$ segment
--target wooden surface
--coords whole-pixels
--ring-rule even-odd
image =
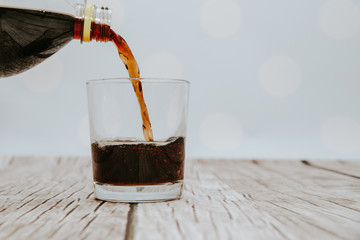
[[[183,196],[180,200],[158,203],[134,204],[112,203],[95,200],[93,195],[90,158],[0,158],[0,239],[360,239],[360,162],[342,161],[284,161],[216,160],[187,160],[186,165],[185,187]]]

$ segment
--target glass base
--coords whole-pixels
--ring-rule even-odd
[[[180,181],[158,185],[147,185],[125,186],[120,186],[105,184],[98,183],[94,183],[94,187],[95,197],[100,200],[108,201],[113,202],[125,202],[129,203],[148,202],[157,202],[171,200],[180,198],[183,188],[183,182],[181,179]]]

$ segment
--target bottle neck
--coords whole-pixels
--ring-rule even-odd
[[[74,39],[78,39],[82,42],[89,42],[93,40],[104,42],[111,41],[111,30],[110,26],[111,22],[111,10],[106,7],[99,8],[92,4],[77,4],[76,9],[76,15],[74,29]]]

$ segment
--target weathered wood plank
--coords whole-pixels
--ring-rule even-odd
[[[340,214],[344,215],[348,214],[349,218],[353,217],[354,212],[360,212],[360,206],[359,202],[360,194],[360,179],[354,178],[334,172],[316,168],[305,164],[305,168],[298,162],[275,162],[271,163],[265,162],[258,162],[259,166],[265,168],[273,177],[272,184],[274,181],[274,177],[281,177],[285,180],[287,180],[287,184],[282,189],[296,189],[296,191],[292,190],[292,191],[299,195],[316,200],[318,204],[328,209],[337,210]],[[360,220],[359,215],[355,214],[356,218],[354,220]]]
[[[287,235],[296,230],[298,226],[302,226],[305,235],[315,233],[320,236],[334,237],[338,239],[349,239],[360,238],[360,234],[357,228],[360,222],[360,215],[358,211],[360,204],[360,193],[359,189],[360,183],[358,180],[318,169],[310,168],[296,161],[288,162],[290,161],[253,161],[251,162],[242,162],[242,168],[235,171],[225,165],[220,165],[223,170],[223,176],[216,174],[228,184],[240,193],[249,192],[253,201],[260,200],[259,207],[264,209],[264,211],[273,211],[276,217],[280,216],[285,220],[294,222],[294,229],[288,228]],[[243,186],[240,182],[242,178],[244,180],[249,179],[247,186]],[[235,177],[229,177],[229,176],[243,175],[246,179],[242,177],[237,182]],[[248,185],[253,189],[247,189]],[[337,231],[337,229],[342,229],[342,231]]]
[[[17,158],[13,161],[5,160],[8,167],[0,170],[1,185],[0,190],[0,239],[83,239],[97,239],[101,236],[106,236],[110,238],[117,238],[124,235],[127,221],[127,214],[129,210],[129,204],[117,204],[94,200],[92,192],[90,160],[86,158],[81,159],[77,158],[36,158]]]

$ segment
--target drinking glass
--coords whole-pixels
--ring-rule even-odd
[[[185,145],[189,87],[190,83],[186,80],[145,78],[139,79],[118,78],[114,79],[104,79],[87,81],[88,110],[89,114],[92,160],[94,189],[96,198],[107,201],[120,202],[147,202],[162,201],[180,198],[182,193],[184,176]],[[154,138],[152,142],[144,139],[142,117],[138,100],[131,81],[141,80],[141,88],[147,108]]]

